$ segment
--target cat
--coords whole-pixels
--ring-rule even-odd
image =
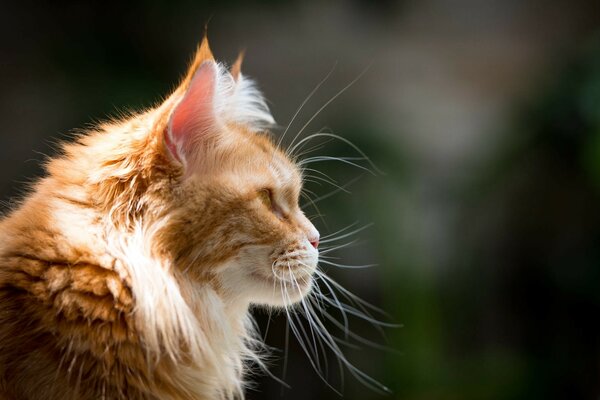
[[[304,299],[313,289],[319,258],[319,233],[299,207],[303,173],[299,164],[272,141],[268,130],[275,122],[256,84],[241,73],[242,55],[229,69],[215,60],[205,37],[180,85],[158,106],[116,121],[102,124],[61,147],[63,152],[46,162],[47,174],[33,186],[30,194],[0,221],[0,400],[172,399],[243,399],[247,364],[262,364],[263,347],[248,308],[254,304],[284,309]]]

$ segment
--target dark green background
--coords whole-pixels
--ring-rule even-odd
[[[340,193],[318,204],[324,219],[314,218],[323,235],[355,222],[375,225],[355,235],[358,243],[337,253],[344,264],[379,264],[364,270],[325,268],[351,290],[387,311],[402,328],[386,330],[386,341],[367,324],[351,320],[352,330],[396,350],[387,352],[367,347],[347,350],[350,361],[394,390],[391,399],[597,399],[600,395],[600,22],[598,1],[386,1],[374,2],[183,1],[79,2],[5,2],[0,7],[0,190],[6,210],[33,177],[41,175],[42,155],[55,153],[54,143],[72,131],[127,109],[139,109],[153,104],[169,92],[183,72],[207,20],[213,49],[217,58],[232,61],[240,49],[247,48],[245,71],[259,82],[280,125],[285,126],[303,99],[335,64],[336,69],[290,130],[289,140],[323,103],[370,65],[364,77],[316,118],[305,134],[324,127],[357,143],[385,174],[370,175],[348,165],[325,162],[315,165],[342,184],[362,176],[350,186],[351,194]],[[262,376],[248,398],[327,399],[338,396],[320,380],[293,339],[290,345],[286,380],[292,388],[283,390],[275,380]],[[347,399],[384,398],[360,385],[346,372],[342,391]],[[286,322],[280,315],[271,322],[267,343],[283,348]],[[356,156],[350,147],[331,141],[317,154]],[[329,360],[331,385],[339,388],[341,383],[334,358]],[[283,353],[278,353],[271,372],[281,378]],[[320,196],[333,187],[309,185]],[[256,313],[263,330],[267,319],[264,312]]]

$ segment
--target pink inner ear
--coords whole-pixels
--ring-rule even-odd
[[[217,74],[217,64],[213,61],[207,61],[200,66],[193,77],[186,93],[171,115],[169,125],[169,131],[166,136],[165,141],[173,156],[180,160],[191,155],[197,150],[196,146],[202,138],[214,125],[215,118],[214,109],[214,99]]]

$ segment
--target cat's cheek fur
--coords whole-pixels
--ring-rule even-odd
[[[305,240],[297,240],[285,245],[279,246],[275,249],[269,246],[253,246],[242,249],[238,255],[220,267],[217,273],[224,298],[228,302],[284,307],[292,305],[300,301],[311,292],[313,284],[313,276],[318,260],[318,252]]]

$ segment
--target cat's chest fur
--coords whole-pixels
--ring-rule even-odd
[[[121,253],[107,246],[110,241],[107,235],[120,235],[116,240],[126,243],[128,233],[107,232],[103,215],[89,207],[88,200],[77,201],[67,192],[45,192],[44,188],[53,186],[48,182],[42,182],[38,195],[28,200],[16,215],[0,224],[0,302],[2,309],[0,313],[0,388],[7,399],[96,399],[101,398],[154,399],[212,399],[228,394],[222,391],[228,386],[232,396],[241,382],[245,310],[230,312],[211,288],[188,288],[196,298],[194,313],[198,319],[195,334],[200,337],[204,348],[194,356],[184,339],[175,337],[181,350],[176,354],[155,354],[146,347],[139,329],[144,329],[144,321],[137,320],[129,272],[135,262],[155,262],[154,268],[164,268],[160,260],[138,259],[123,248]],[[160,297],[166,293],[154,293]]]

